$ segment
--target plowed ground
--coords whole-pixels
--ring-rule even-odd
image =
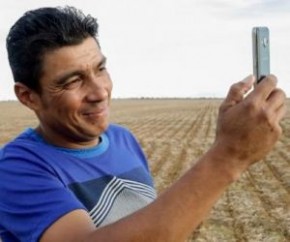
[[[187,241],[250,241],[255,242],[260,241],[275,242],[290,241],[290,117],[289,113],[282,123],[284,130],[283,136],[274,149],[264,160],[253,166],[243,175],[239,181],[229,187],[212,210],[208,217],[190,237]],[[221,100],[170,100],[160,99],[158,100],[113,100],[111,118],[112,122],[121,124],[129,128],[136,136],[140,142],[148,158],[158,192],[160,193],[177,179],[210,147],[214,139],[218,107]],[[32,113],[15,102],[0,102],[1,113],[0,132],[0,145],[6,142],[16,135],[26,127],[36,125],[37,121]]]

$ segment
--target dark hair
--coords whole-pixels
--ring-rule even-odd
[[[41,78],[43,65],[43,57],[46,52],[65,46],[74,45],[78,44],[88,37],[94,37],[97,41],[98,27],[97,20],[89,15],[85,16],[83,12],[73,7],[67,7],[45,8],[40,8],[26,12],[11,28],[6,40],[6,44],[8,53],[8,58],[15,82],[20,82],[32,89],[36,91],[40,91],[39,80]]]

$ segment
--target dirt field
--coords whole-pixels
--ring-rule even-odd
[[[289,113],[287,118],[283,121],[284,135],[270,155],[266,159],[255,165],[243,175],[241,179],[227,190],[215,206],[207,219],[187,241],[248,241],[255,242],[259,241],[274,242],[290,241],[290,118]],[[214,138],[215,130],[215,125],[219,100],[114,100],[112,106],[112,121],[126,126],[132,130],[139,140],[148,158],[158,192],[161,192],[195,163],[193,162],[209,148]],[[8,141],[26,127],[35,126],[37,122],[32,113],[15,102],[1,102],[0,145]]]

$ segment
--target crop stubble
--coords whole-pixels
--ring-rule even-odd
[[[275,242],[290,241],[290,120],[288,115],[282,122],[284,134],[271,153],[261,162],[253,166],[243,175],[239,181],[231,185],[215,205],[208,217],[190,237],[187,241],[260,241]],[[129,99],[127,100],[113,100],[111,118],[112,122],[121,124],[132,130],[140,142],[149,161],[150,168],[152,172],[157,190],[160,193],[181,176],[210,146],[214,139],[217,114],[220,100],[210,99],[154,99]],[[2,117],[0,125],[0,144],[4,143],[16,135],[26,127],[35,126],[37,122],[32,112],[22,107],[16,102],[0,102]]]

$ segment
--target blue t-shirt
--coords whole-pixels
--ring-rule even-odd
[[[111,125],[100,137],[100,143],[95,147],[87,149],[69,149],[57,147],[46,143],[32,128],[27,130],[0,150],[0,234],[3,241],[37,241],[44,231],[58,219],[67,213],[76,209],[83,209],[87,210],[96,226],[102,226],[113,222],[145,206],[155,199],[156,195],[146,159],[138,143],[132,134],[125,128],[115,125]]]

